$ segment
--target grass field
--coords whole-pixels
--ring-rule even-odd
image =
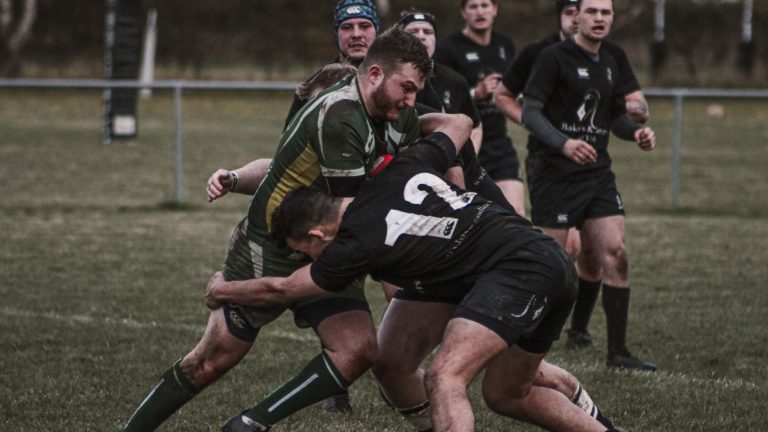
[[[209,275],[220,267],[230,231],[246,210],[248,197],[229,197],[209,206],[204,191],[207,176],[218,167],[234,168],[257,157],[270,157],[289,104],[288,93],[184,92],[184,205],[173,204],[172,103],[169,94],[160,92],[140,105],[140,137],[134,141],[101,145],[99,92],[0,90],[0,228],[0,431],[117,431],[164,370],[197,342],[208,314],[201,297]],[[722,102],[727,116],[719,120],[706,115],[708,101],[685,101],[680,208],[670,209],[672,106],[667,100],[653,99],[652,124],[659,136],[658,150],[644,154],[633,145],[614,139],[611,146],[620,188],[625,199],[633,294],[629,341],[636,353],[661,365],[658,373],[628,373],[605,369],[604,317],[598,306],[593,321],[596,348],[574,352],[557,343],[549,358],[578,375],[603,410],[629,431],[758,431],[768,429],[768,319],[768,197],[768,106],[763,102]],[[287,315],[265,329],[245,361],[217,384],[206,390],[167,422],[163,431],[210,431],[278,385],[318,352],[318,343],[310,331],[296,329]],[[380,401],[370,374],[351,387],[356,412],[348,417],[326,417],[314,406],[278,425],[274,431],[409,431],[407,425]],[[472,391],[480,431],[521,431],[538,430],[488,412],[473,384]],[[369,299],[378,318],[385,304],[379,288],[369,285]],[[518,150],[523,152],[523,133],[512,127]]]

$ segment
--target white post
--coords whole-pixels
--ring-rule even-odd
[[[154,78],[155,57],[157,38],[157,10],[153,8],[148,11],[147,21],[145,29],[140,76],[141,83],[152,83]],[[140,92],[140,98],[145,99],[150,98],[152,92],[150,88],[142,88]]]
[[[655,0],[655,17],[654,22],[655,26],[654,35],[654,42],[663,42],[665,38],[665,0]]]
[[[752,31],[753,9],[753,0],[744,0],[743,12],[742,29],[742,34],[741,41],[747,43],[752,41]]]

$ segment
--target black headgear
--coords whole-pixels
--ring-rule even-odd
[[[415,22],[424,22],[429,23],[436,31],[436,23],[435,17],[431,13],[414,11],[410,11],[401,17],[396,26],[401,29],[404,29],[408,24]]]
[[[556,0],[555,3],[556,10],[558,18],[558,20],[562,12],[565,8],[570,6],[574,6],[578,7],[580,4],[581,0]]]

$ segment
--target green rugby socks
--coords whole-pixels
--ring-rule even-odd
[[[123,431],[128,432],[142,432],[153,431],[169,417],[197,394],[198,392],[184,375],[180,366],[180,359],[162,375],[160,380],[130,418]]]
[[[270,426],[298,411],[308,406],[321,401],[328,397],[343,393],[350,383],[345,380],[333,364],[328,356],[323,352],[310,361],[298,374],[285,384],[271,393],[257,405],[241,414],[265,426]]]

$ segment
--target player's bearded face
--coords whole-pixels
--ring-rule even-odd
[[[423,83],[423,79],[412,65],[403,65],[393,72],[385,76],[380,84],[374,91],[372,95],[372,101],[374,105],[377,116],[388,121],[393,121],[397,120],[402,110],[414,106],[416,94]]]

